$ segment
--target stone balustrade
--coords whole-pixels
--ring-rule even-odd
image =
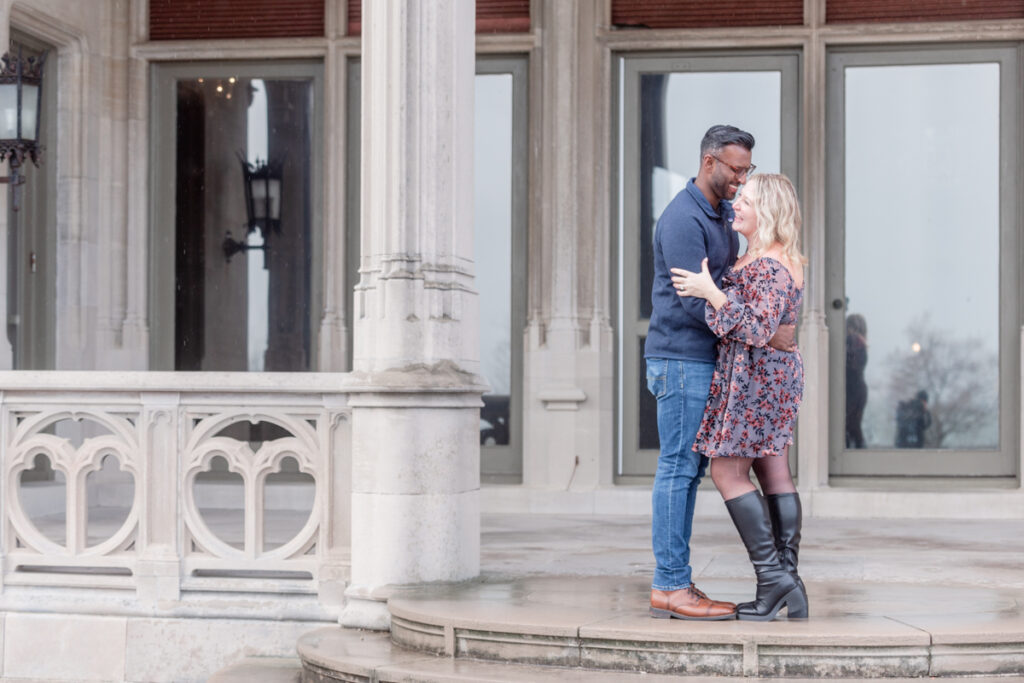
[[[129,589],[141,603],[168,604],[186,591],[201,591],[319,595],[321,604],[340,603],[349,567],[351,478],[350,423],[344,375],[324,373],[0,372],[0,456],[2,463],[2,586],[71,586],[81,589]],[[271,512],[285,519],[271,525]]]

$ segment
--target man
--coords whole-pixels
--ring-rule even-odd
[[[731,226],[733,214],[730,202],[755,167],[751,163],[751,152],[755,142],[752,135],[733,126],[717,125],[709,128],[701,142],[699,174],[667,206],[657,223],[654,239],[655,274],[652,293],[653,307],[645,349],[648,387],[657,399],[657,421],[661,448],[652,496],[653,509],[652,538],[656,565],[651,594],[651,615],[658,618],[714,620],[735,618],[735,604],[712,600],[692,584],[689,549],[697,487],[707,467],[707,458],[692,451],[695,435],[703,417],[715,365],[717,339],[705,323],[705,300],[679,297],[672,285],[670,267],[699,272],[704,258],[717,285],[728,268],[737,260],[739,241]],[[794,329],[790,327],[770,343],[777,348],[790,349]]]
[[[913,398],[899,402],[896,416],[897,432],[895,444],[897,448],[925,448],[926,430],[931,426],[932,416],[928,406],[928,392],[920,389]]]

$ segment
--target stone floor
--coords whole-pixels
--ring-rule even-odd
[[[808,581],[933,585],[945,583],[1012,590],[1024,596],[1024,520],[877,520],[809,519],[805,521],[800,556],[800,573]],[[487,515],[483,516],[481,570],[484,581],[537,576],[566,575],[575,576],[650,577],[655,566],[650,549],[649,516]],[[735,528],[726,517],[696,518],[692,543],[691,563],[698,586],[708,578],[731,579],[754,577]]]

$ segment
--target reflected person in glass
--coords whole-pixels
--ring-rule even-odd
[[[718,125],[710,127],[701,141],[699,173],[671,201],[657,222],[653,241],[654,275],[652,290],[652,312],[645,349],[647,387],[656,398],[660,450],[652,495],[652,543],[656,564],[650,599],[650,614],[657,618],[712,620],[735,618],[735,604],[711,599],[693,585],[689,549],[697,487],[707,467],[707,458],[693,451],[693,440],[704,413],[714,369],[717,338],[705,322],[704,303],[675,296],[669,269],[674,266],[698,270],[704,260],[716,282],[736,260],[740,241],[730,226],[733,213],[729,202],[754,169],[750,159],[755,137],[733,126]],[[788,338],[780,341],[786,348],[792,344],[792,327]]]
[[[705,321],[721,340],[707,406],[692,448],[711,459],[711,474],[745,546],[757,576],[756,599],[736,606],[739,620],[770,621],[785,606],[790,619],[808,616],[807,594],[796,570],[801,523],[800,501],[790,474],[788,452],[803,391],[803,364],[799,350],[783,351],[768,345],[781,324],[796,324],[802,302],[804,288],[803,267],[806,261],[799,248],[800,212],[796,191],[788,178],[777,173],[751,177],[734,203],[733,229],[747,238],[749,249],[723,276],[720,289],[704,261],[699,272],[672,269],[679,296],[705,302]],[[753,468],[765,496],[756,489],[748,474]]]
[[[926,433],[932,423],[932,416],[928,406],[928,392],[922,389],[917,392],[913,398],[898,402],[896,413],[896,425],[897,423],[895,446],[899,448],[924,448],[926,444]]]
[[[861,449],[866,447],[862,426],[863,417],[868,397],[868,389],[865,379],[865,369],[868,358],[867,327],[864,315],[854,313],[848,316],[846,322],[846,342],[845,391],[846,395],[845,444],[847,448]]]

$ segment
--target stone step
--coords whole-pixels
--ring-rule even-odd
[[[448,656],[663,674],[799,677],[909,677],[999,674],[1024,676],[1024,612],[1014,593],[988,587],[807,582],[811,619],[767,622],[731,621],[706,622],[652,619],[647,612],[649,585],[647,577],[542,577],[422,589],[389,599],[392,641],[404,647]],[[712,597],[737,602],[752,598],[752,582],[719,579],[700,584]]]
[[[302,683],[642,683],[658,683],[681,680],[679,675],[597,670],[579,667],[560,667],[435,656],[401,647],[392,643],[387,633],[327,627],[303,636],[297,645],[304,667]],[[693,675],[685,677],[686,683],[750,683],[754,681],[770,681],[774,683],[807,683],[808,678],[773,678]],[[1010,683],[1022,677],[996,676],[942,677],[943,683]],[[920,683],[921,677],[884,678],[886,683]],[[878,678],[845,678],[842,683],[877,683]],[[265,679],[251,678],[254,683]]]
[[[250,657],[216,672],[208,679],[206,683],[302,683],[302,665],[300,660],[296,658]]]
[[[300,639],[298,648],[304,667],[303,683],[336,683],[340,681],[366,683],[504,683],[520,682],[611,683],[641,681],[656,683],[679,680],[677,676],[670,676],[509,663],[442,657],[407,649],[392,643],[387,633],[327,627],[310,633]],[[716,683],[723,683],[724,679],[716,678]]]
[[[439,657],[437,666],[458,669],[460,660],[488,660],[502,663],[653,675],[878,678],[985,675],[1024,675],[1024,608],[1011,591],[975,586],[808,583],[811,619],[767,622],[731,621],[704,622],[652,619],[647,613],[648,579],[636,577],[545,577],[407,589],[389,599],[392,642],[401,648],[380,653],[391,665],[406,666],[411,657],[421,667],[424,654]],[[711,596],[736,602],[751,598],[752,582],[718,579],[700,584]],[[321,644],[327,636],[321,631],[315,648],[308,639],[299,651],[305,667],[326,667],[307,655],[331,651]],[[336,634],[346,667],[358,662],[359,648],[351,649],[349,639]]]

